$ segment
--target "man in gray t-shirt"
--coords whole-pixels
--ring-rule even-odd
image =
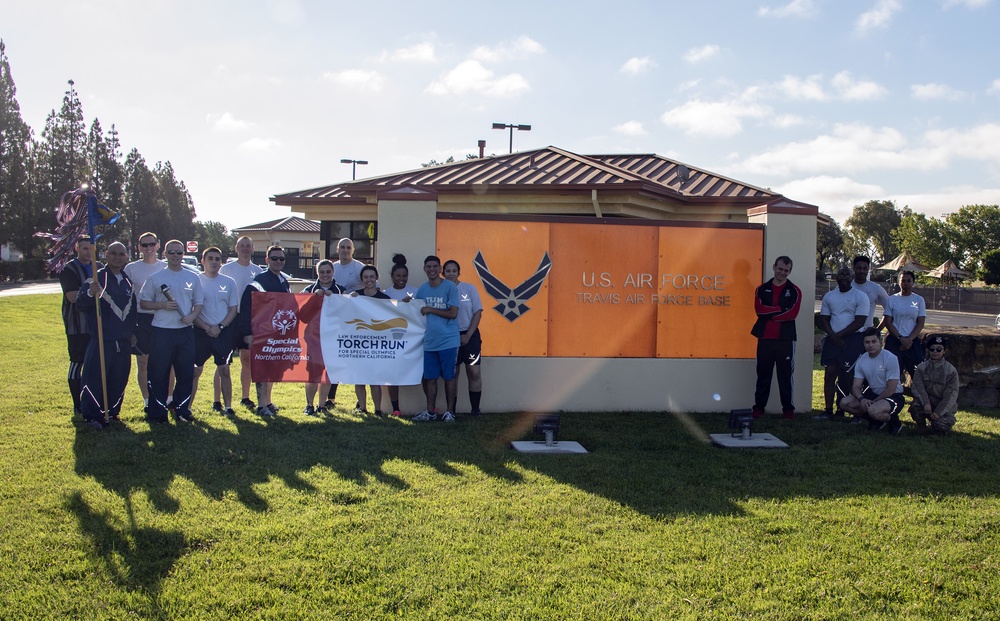
[[[195,353],[194,322],[201,312],[204,302],[203,290],[198,275],[183,268],[184,245],[179,240],[170,240],[165,246],[167,269],[152,274],[145,282],[139,296],[140,308],[153,311],[151,347],[148,368],[149,402],[147,417],[152,422],[167,422],[167,403],[168,381],[172,368],[176,377],[171,406],[179,423],[189,423],[194,419],[190,409]]]

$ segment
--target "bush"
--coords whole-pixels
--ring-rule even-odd
[[[48,277],[47,266],[47,260],[40,258],[33,258],[19,261],[6,261],[0,262],[0,282],[4,283],[13,282],[18,282],[24,280],[40,280]]]

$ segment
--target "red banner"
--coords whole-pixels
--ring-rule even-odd
[[[329,383],[323,358],[320,335],[320,320],[323,297],[312,294],[275,293],[254,291],[252,295],[251,327],[253,336],[251,350],[251,375],[254,382],[294,382]]]

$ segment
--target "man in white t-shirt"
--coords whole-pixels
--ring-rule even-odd
[[[874,320],[875,305],[881,306],[884,314],[888,300],[888,292],[878,283],[868,280],[870,270],[871,260],[868,256],[859,255],[853,258],[853,278],[851,286],[863,292],[869,298],[869,309],[866,323],[864,327],[873,327],[878,324]]]
[[[903,271],[899,276],[900,292],[889,297],[881,326],[888,331],[885,341],[885,348],[899,358],[901,370],[906,371],[912,379],[916,368],[924,359],[922,344],[920,338],[926,319],[926,304],[923,297],[913,292],[915,276],[914,271]]]
[[[260,266],[252,263],[252,257],[254,250],[254,242],[250,237],[244,236],[238,239],[235,246],[237,261],[224,264],[219,272],[235,280],[240,297],[246,288],[263,270]],[[250,398],[250,389],[252,385],[250,366],[250,351],[238,329],[233,330],[234,346],[239,352],[241,367],[241,405],[253,411],[257,406]],[[218,371],[214,382],[215,388],[215,401],[219,401],[221,390],[221,378]]]
[[[869,327],[862,334],[865,353],[859,357],[854,368],[854,379],[850,394],[841,400],[840,407],[860,418],[869,419],[871,430],[879,430],[887,427],[890,434],[897,435],[902,427],[899,414],[904,404],[903,390],[900,378],[898,359],[890,352],[882,348],[881,333],[877,328]]]
[[[138,301],[139,294],[145,282],[151,274],[167,268],[166,262],[158,259],[157,255],[159,244],[157,235],[152,232],[145,232],[139,236],[139,253],[141,258],[126,265],[124,269],[125,274],[133,284],[133,291],[136,299],[135,304],[138,308],[138,322],[135,331],[136,343],[131,352],[136,356],[137,379],[144,402],[144,409],[148,407],[148,381],[147,370],[151,344],[153,311],[142,309]]]
[[[152,274],[145,282],[139,296],[140,308],[153,311],[151,347],[148,370],[149,396],[148,418],[151,422],[168,423],[167,408],[168,380],[171,368],[175,375],[175,384],[172,396],[172,405],[177,423],[192,423],[191,402],[195,354],[194,322],[201,312],[204,302],[204,297],[199,276],[183,268],[184,244],[178,240],[170,240],[165,246],[167,269]]]
[[[821,364],[825,367],[824,386],[825,409],[822,414],[814,418],[828,420],[844,417],[842,412],[833,413],[833,407],[837,390],[847,395],[851,385],[851,371],[856,360],[863,351],[863,346],[860,334],[868,315],[869,304],[867,296],[851,286],[852,272],[850,268],[844,266],[838,272],[836,278],[838,287],[823,296],[820,315],[821,325],[827,336],[824,340],[821,355]]]
[[[234,347],[232,332],[235,328],[233,324],[237,315],[241,292],[237,292],[237,284],[232,278],[221,274],[222,254],[218,247],[209,247],[202,253],[202,263],[204,270],[199,276],[204,293],[205,302],[201,313],[195,320],[195,367],[191,399],[194,403],[200,377],[207,359],[213,358],[221,386],[221,397],[216,396],[212,410],[228,416],[236,414],[232,408],[232,384],[229,367]]]
[[[334,279],[337,285],[341,286],[345,291],[352,292],[363,288],[364,284],[361,280],[361,270],[365,267],[364,263],[353,258],[355,247],[353,241],[348,238],[342,238],[338,243],[337,253],[339,260],[334,263]]]

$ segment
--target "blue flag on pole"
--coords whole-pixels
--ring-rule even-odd
[[[88,193],[87,199],[88,217],[88,232],[93,243],[103,234],[104,228],[115,223],[119,217],[118,214],[104,205],[98,204],[97,196],[93,193]]]

